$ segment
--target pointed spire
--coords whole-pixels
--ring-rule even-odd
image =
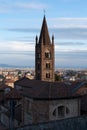
[[[44,45],[49,44],[51,43],[50,40],[48,29],[46,19],[44,14],[44,16],[42,26],[40,34],[39,42],[41,45],[42,41],[43,38],[43,44],[46,44]]]
[[[38,44],[38,36],[36,34],[36,44]]]
[[[54,44],[54,35],[52,35],[52,44]]]

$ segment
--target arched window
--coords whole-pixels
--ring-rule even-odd
[[[50,69],[50,63],[46,63],[46,69]]]
[[[59,106],[58,109],[58,117],[61,118],[65,116],[65,107],[63,106]]]
[[[51,58],[51,52],[48,50],[46,50],[45,53],[45,58]]]
[[[71,112],[69,111],[68,107],[62,105],[57,107],[53,110],[53,113],[52,113],[55,118],[63,118]]]
[[[46,78],[50,78],[50,73],[48,71],[46,74]]]

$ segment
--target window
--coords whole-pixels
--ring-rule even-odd
[[[50,69],[50,63],[46,63],[46,69]]]
[[[64,118],[65,113],[64,109],[65,111],[65,107],[63,106],[59,106],[58,109],[58,117],[62,118],[63,116]]]
[[[58,107],[54,109],[53,113],[52,113],[55,118],[63,118],[71,112],[69,111],[68,107],[62,106],[58,106]]]
[[[50,73],[46,73],[46,78],[50,78]]]
[[[51,52],[47,50],[46,50],[45,54],[45,58],[51,58]]]

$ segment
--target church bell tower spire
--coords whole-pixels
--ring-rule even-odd
[[[52,42],[51,42],[50,38],[47,24],[45,14],[44,16],[41,29],[39,39],[38,39],[36,35],[36,39],[35,54],[35,66],[36,80],[49,81],[54,81],[54,36],[52,36]]]

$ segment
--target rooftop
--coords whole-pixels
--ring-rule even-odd
[[[77,92],[76,94],[77,89],[76,91],[73,91],[76,87],[77,86],[81,84],[80,80],[79,82],[50,82],[44,81],[34,80],[30,80],[24,77],[24,78],[15,82],[15,86],[17,85],[22,86],[23,92],[22,90],[22,94],[29,97],[29,98],[38,99],[58,99],[62,98],[60,99],[67,98],[74,98],[80,96]]]

